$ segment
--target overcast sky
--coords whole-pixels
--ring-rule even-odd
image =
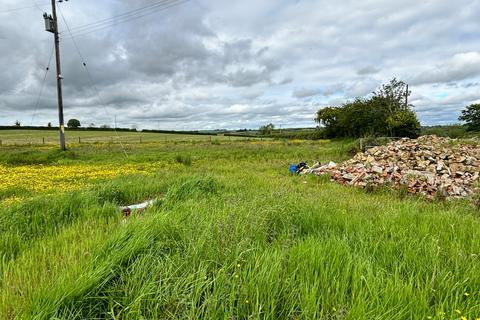
[[[409,82],[412,92],[411,100],[423,125],[455,123],[463,106],[480,101],[480,0],[401,0],[352,0],[332,1],[310,0],[194,0],[123,23],[120,16],[113,26],[108,23],[97,25],[103,29],[93,32],[79,27],[144,7],[160,0],[71,0],[59,4],[91,74],[91,82],[60,15],[61,44],[64,87],[65,119],[78,118],[83,124],[112,125],[115,114],[120,127],[176,129],[255,128],[269,122],[282,127],[314,126],[315,112],[323,106],[340,104],[355,97],[368,95],[380,85],[394,77]],[[34,1],[0,0],[0,125],[12,125],[17,119],[25,125],[44,125],[58,122],[56,106],[55,71],[53,60],[36,113],[35,107],[53,44],[53,36],[44,30],[42,11],[51,12],[47,0],[35,0],[41,8],[33,7]]]

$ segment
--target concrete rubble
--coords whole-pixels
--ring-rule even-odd
[[[383,146],[374,147],[362,153],[358,153],[351,159],[340,165],[334,163],[322,164],[318,163],[311,167],[302,168],[300,174],[330,175],[333,180],[344,185],[361,187],[386,185],[398,188],[403,187],[407,188],[408,192],[420,194],[432,199],[439,196],[447,198],[461,198],[468,197],[475,193],[480,171],[480,146],[472,144],[462,144],[455,140],[433,136],[423,136],[414,140],[406,138],[395,141]]]

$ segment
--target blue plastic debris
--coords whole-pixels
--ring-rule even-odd
[[[297,165],[293,164],[291,164],[289,168],[289,172],[293,174],[295,174],[297,171]]]

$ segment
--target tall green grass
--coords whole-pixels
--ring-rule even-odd
[[[402,198],[395,193],[383,190],[371,193],[330,183],[326,178],[289,176],[288,163],[300,160],[339,160],[345,158],[350,145],[341,142],[329,143],[288,144],[277,142],[222,145],[169,146],[160,156],[155,148],[138,150],[133,161],[184,154],[196,156],[192,165],[165,169],[150,177],[123,177],[87,190],[41,201],[37,200],[2,210],[2,225],[10,236],[20,234],[24,244],[4,261],[0,298],[1,318],[74,319],[329,319],[455,319],[465,316],[469,319],[480,316],[480,218],[475,208],[464,202],[433,203],[412,197]],[[153,207],[124,221],[115,206],[157,197],[162,198]],[[25,212],[41,217],[34,226],[20,216]],[[101,161],[101,155],[92,155],[93,161]]]

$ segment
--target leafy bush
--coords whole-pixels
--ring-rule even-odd
[[[342,137],[385,136],[398,136],[415,137],[419,135],[420,125],[415,114],[411,109],[411,106],[405,103],[405,99],[410,94],[405,83],[394,79],[388,84],[383,86],[374,93],[370,99],[358,98],[352,102],[348,102],[339,107],[327,107],[320,110],[317,113],[316,121],[325,127],[325,136],[329,138]]]
[[[415,138],[419,136],[420,130],[420,124],[414,112],[406,110],[408,111],[402,111],[398,112],[391,116],[387,118],[387,124],[390,130],[391,130],[392,136],[399,137],[404,137]]]

